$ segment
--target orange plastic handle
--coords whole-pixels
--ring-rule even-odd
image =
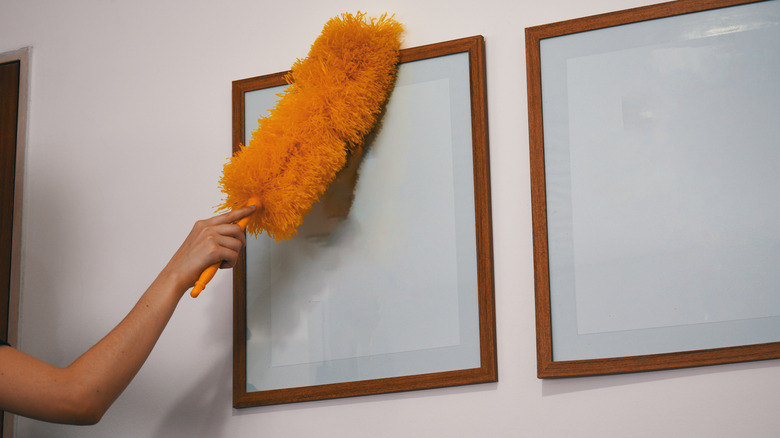
[[[218,270],[222,262],[218,262],[206,268],[201,274],[195,285],[190,293],[191,297],[197,298],[214,276]],[[241,231],[245,230],[251,216],[251,214],[241,219],[236,223],[241,227]],[[255,198],[251,198],[246,206],[256,206],[256,212],[259,207],[259,200]]]

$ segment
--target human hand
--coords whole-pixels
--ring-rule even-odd
[[[203,270],[216,263],[221,263],[219,268],[232,268],[236,262],[240,251],[246,243],[246,238],[243,230],[235,222],[253,213],[257,209],[253,207],[245,207],[217,216],[196,222],[188,236],[171,259],[163,272],[175,278],[184,290],[188,289],[193,286]]]

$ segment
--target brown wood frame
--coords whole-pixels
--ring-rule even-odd
[[[14,196],[15,180],[17,127],[18,121],[18,105],[20,74],[20,61],[7,62],[0,65],[0,135],[0,187],[0,339],[7,339],[8,333],[8,318],[10,290],[11,248],[13,225]]]
[[[526,50],[531,176],[536,317],[537,353],[537,373],[539,378],[565,377],[622,373],[710,365],[780,358],[780,342],[752,345],[636,356],[581,360],[557,361],[553,358],[550,300],[550,277],[548,261],[547,222],[542,101],[540,62],[540,41],[547,38],[708,10],[759,2],[765,0],[681,0],[526,28]]]
[[[481,366],[477,368],[427,374],[253,392],[246,392],[246,260],[243,252],[234,270],[234,348],[233,371],[233,406],[237,408],[405,391],[498,381],[497,368],[492,241],[485,65],[484,40],[480,35],[456,40],[401,50],[400,63],[409,62],[464,52],[469,53],[472,127],[473,169],[474,173],[479,313]],[[233,81],[233,152],[244,142],[244,94],[250,91],[286,84],[284,78],[288,71]]]
[[[9,317],[11,289],[11,271],[15,181],[19,89],[21,64],[19,60],[0,64],[0,213],[0,339],[7,340],[9,331]],[[3,426],[4,414],[0,410],[0,437],[3,437]]]
[[[6,317],[4,324],[4,339],[14,347],[18,342],[18,313],[20,297],[22,214],[23,207],[22,198],[24,174],[24,158],[27,140],[27,119],[29,96],[29,82],[31,47],[24,48],[0,54],[0,65],[15,64],[17,71],[5,77],[11,80],[0,85],[3,93],[10,92],[11,96],[4,96],[0,117],[5,120],[0,128],[2,132],[0,142],[4,142],[1,161],[3,184],[2,191],[2,217],[0,227],[3,237],[1,258],[4,272],[0,276],[5,295],[2,297],[4,309],[0,310]],[[14,417],[10,412],[0,413],[0,436],[13,436]]]

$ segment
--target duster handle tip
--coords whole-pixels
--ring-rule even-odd
[[[189,295],[193,298],[197,298],[214,276],[219,268],[221,261],[210,266],[203,271]],[[257,207],[256,210],[260,207],[260,200],[254,197],[249,199],[247,206],[250,207],[252,206]],[[241,219],[237,223],[244,231],[252,214]]]
[[[194,287],[190,293],[193,298],[196,298],[205,288],[208,283],[214,276],[219,268],[220,264],[219,262],[210,266],[204,270],[200,277],[196,282]]]

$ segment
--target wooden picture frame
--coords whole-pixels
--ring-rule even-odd
[[[527,28],[526,41],[536,304],[537,374],[541,378],[621,373],[780,358],[780,304],[775,299],[775,263],[780,257],[780,246],[774,232],[775,207],[758,196],[778,194],[780,182],[768,168],[780,162],[776,150],[780,88],[773,84],[778,72],[780,6],[777,1],[723,0],[682,0]]]
[[[497,377],[484,44],[482,36],[478,36],[402,50],[398,78],[379,126],[367,142],[365,156],[354,158],[330,190],[344,183],[354,198],[335,202],[340,218],[334,221],[322,213],[333,194],[327,192],[306,219],[295,238],[278,244],[265,236],[251,238],[234,271],[234,370],[233,405],[237,408],[424,389],[496,381]],[[426,252],[429,260],[456,261],[439,244],[452,248],[470,265],[443,276],[416,272],[409,266],[384,266],[369,260],[359,270],[378,278],[372,281],[355,273],[364,258],[334,236],[352,233],[344,224],[373,202],[390,202],[385,195],[402,192],[408,178],[417,179],[416,191],[405,191],[405,202],[422,202],[434,164],[426,161],[428,144],[415,144],[414,161],[387,157],[405,147],[404,131],[431,136],[445,164],[452,148],[453,164],[441,169],[456,186],[435,185],[445,192],[452,191],[454,210],[435,208],[415,216],[422,223],[431,215],[453,215],[457,244],[444,239],[404,237],[405,232],[391,232],[393,241],[420,243],[409,255]],[[233,134],[234,152],[256,126],[253,119],[271,107],[286,84],[282,72],[233,82]],[[467,135],[452,135],[452,141],[439,138],[435,126],[406,115],[436,113],[436,108],[417,108],[419,95],[429,95],[432,107],[443,105],[436,96],[445,96],[454,111],[465,114],[468,120],[451,123]],[[437,306],[405,304],[394,310],[389,302],[399,302],[396,293],[405,293],[412,289],[415,296],[454,302],[445,315]],[[423,342],[428,333],[419,325],[423,319],[457,323],[441,338]],[[280,265],[279,259],[295,259],[295,245],[305,246],[306,259]],[[450,62],[465,74],[457,77],[446,67],[430,67]],[[389,208],[381,215],[397,222],[404,221]],[[358,282],[366,283],[352,295],[343,291]],[[406,169],[402,179],[393,168],[393,162]],[[367,230],[376,228],[368,218],[360,226]],[[307,281],[306,286],[281,286],[288,282]],[[442,106],[445,123],[449,123],[448,105]],[[372,233],[366,240],[381,239],[384,233]],[[461,276],[474,278],[466,288]],[[390,284],[407,284],[403,291]],[[320,261],[329,265],[316,272]],[[405,332],[408,323],[417,333]],[[382,181],[371,180],[382,171]],[[461,360],[455,350],[467,352]],[[446,277],[443,284],[431,278]],[[385,184],[399,184],[397,190]],[[351,336],[363,336],[353,343]],[[361,188],[374,183],[372,190]],[[412,237],[415,226],[407,229]],[[353,173],[360,168],[360,179]],[[445,284],[458,285],[451,290]],[[457,156],[464,157],[460,166]]]

